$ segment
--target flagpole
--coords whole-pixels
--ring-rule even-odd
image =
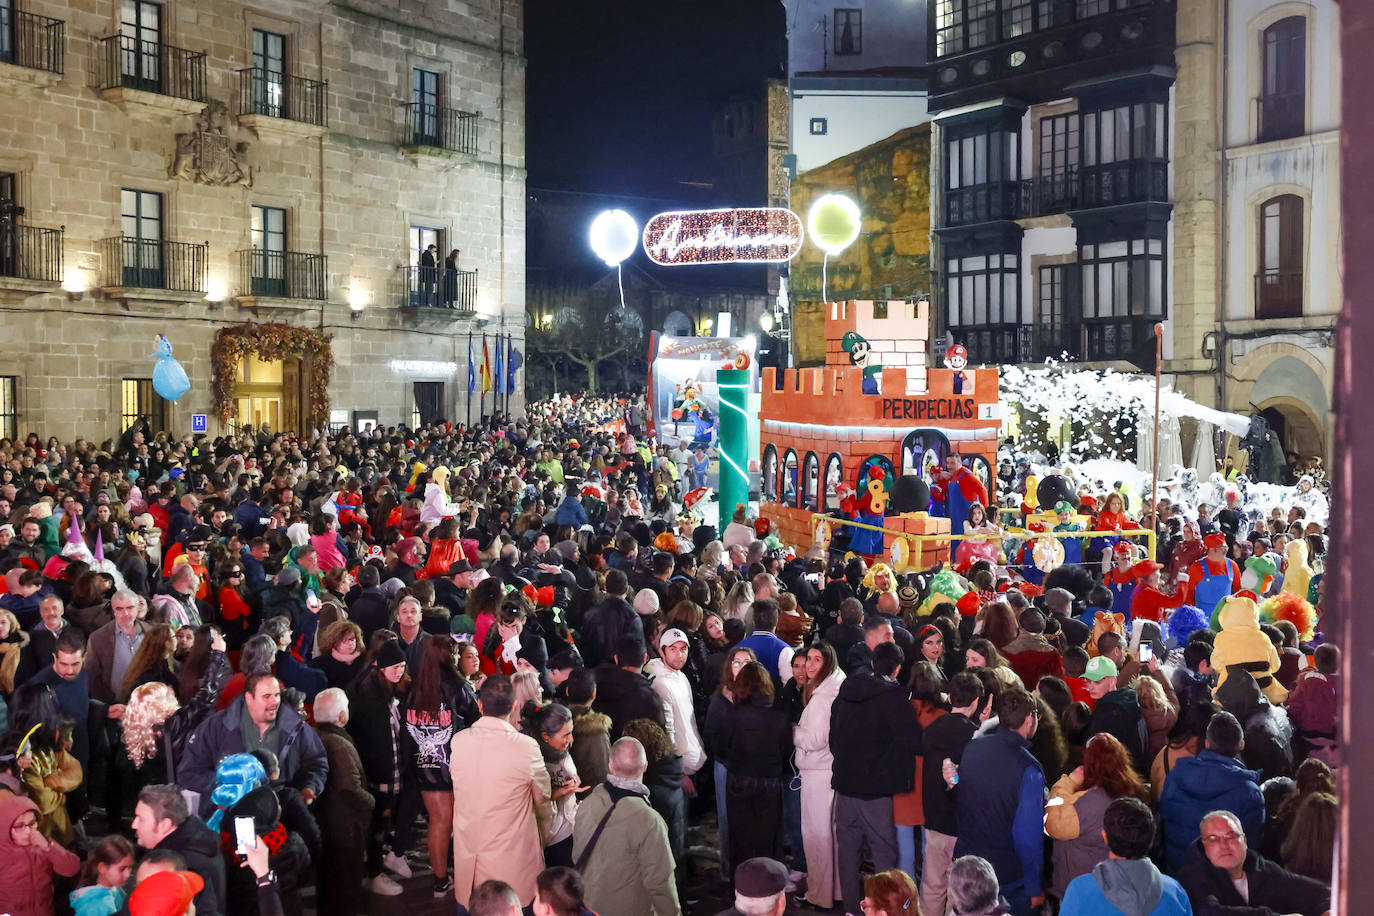
[[[475,374],[474,365],[472,359],[472,352],[473,332],[469,327],[467,346],[467,354],[468,388],[466,400],[467,407],[466,412],[467,428],[471,429],[472,412],[471,410],[472,406],[471,399],[475,385]]]
[[[483,373],[489,371],[487,364],[487,337],[484,331],[482,337],[483,350],[482,363],[479,369],[479,376],[478,387],[480,399],[479,403],[480,407],[481,423],[485,427],[487,419],[485,400],[486,391],[482,383],[481,377]]]

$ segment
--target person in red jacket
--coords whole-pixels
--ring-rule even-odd
[[[1132,566],[1131,571],[1137,582],[1130,604],[1130,616],[1132,620],[1149,620],[1162,623],[1165,618],[1165,612],[1182,606],[1185,602],[1185,588],[1175,588],[1173,595],[1164,594],[1162,576],[1163,564],[1150,560],[1142,560]]]
[[[1046,621],[1044,614],[1035,608],[1026,608],[1018,617],[1019,633],[1017,637],[1000,650],[1015,673],[1020,677],[1023,684],[1036,685],[1042,676],[1065,677],[1063,658],[1044,636]]]

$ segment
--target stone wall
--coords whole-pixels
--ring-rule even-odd
[[[97,89],[100,39],[117,32],[119,5],[108,0],[34,1],[28,11],[65,20],[65,72],[57,75],[0,64],[0,171],[15,172],[26,224],[65,228],[62,248],[66,281],[83,292],[76,302],[54,284],[0,280],[0,314],[12,342],[0,351],[0,375],[16,376],[19,430],[99,438],[119,434],[120,379],[151,376],[153,334],[166,333],[192,381],[192,390],[173,408],[173,428],[186,432],[191,413],[211,413],[209,349],[217,328],[246,321],[277,320],[319,328],[332,335],[336,366],[329,390],[333,409],[377,410],[384,424],[410,420],[410,380],[446,381],[446,414],[460,420],[467,414],[466,349],[469,333],[513,332],[523,350],[525,185],[522,8],[516,0],[477,0],[463,4],[401,0],[353,0],[331,4],[286,0],[258,10],[230,0],[180,0],[163,5],[163,44],[205,53],[208,96],[224,113],[221,126],[252,176],[251,185],[216,186],[169,177],[179,135],[195,131],[200,105],[156,95],[120,107]],[[101,294],[99,240],[120,235],[122,187],[164,194],[164,239],[208,245],[207,288],[227,289],[228,299],[215,304],[193,294],[113,299]],[[242,69],[251,66],[254,27],[287,35],[286,68],[294,75],[327,82],[327,127],[312,130],[293,122],[252,125],[233,117]],[[236,252],[249,247],[253,205],[287,208],[287,249],[327,256],[326,300],[243,300]],[[461,268],[478,271],[477,317],[404,311],[400,269],[410,262],[408,226],[444,227],[446,248],[461,248]],[[400,146],[413,66],[441,73],[440,105],[479,113],[476,150],[473,154],[406,154]],[[452,374],[422,377],[392,371],[389,362],[402,359],[459,364]],[[359,315],[347,307],[350,297],[366,305]],[[523,404],[523,377],[511,405]]]

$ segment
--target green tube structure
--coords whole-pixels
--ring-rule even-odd
[[[719,451],[720,465],[718,499],[719,515],[717,531],[722,532],[729,523],[738,504],[747,505],[749,494],[748,455],[748,416],[746,408],[750,374],[747,369],[718,369],[716,378],[719,394]]]

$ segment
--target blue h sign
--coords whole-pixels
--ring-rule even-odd
[[[201,414],[193,414],[191,420],[191,429],[193,433],[203,433],[207,432],[207,415]]]

